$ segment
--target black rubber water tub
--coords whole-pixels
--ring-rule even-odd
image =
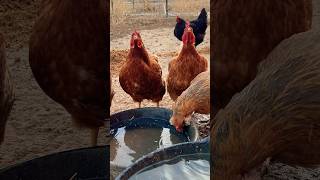
[[[199,133],[197,127],[192,124],[190,126],[186,126],[183,133],[178,133],[173,126],[170,125],[169,121],[172,115],[172,111],[169,109],[163,108],[149,107],[144,108],[132,109],[124,111],[111,115],[111,135],[115,134],[118,128],[122,127],[131,128],[160,128],[164,127],[169,128],[172,133],[186,136],[190,141],[195,141],[199,139]]]
[[[85,148],[66,151],[52,154],[38,158],[33,159],[22,163],[5,168],[0,170],[0,179],[3,180],[67,180],[71,179],[76,180],[105,180],[109,179],[109,146],[98,146],[96,147]]]
[[[186,127],[183,132],[177,132],[175,128],[171,125],[169,121],[172,115],[172,111],[165,108],[148,107],[144,108],[132,109],[124,111],[111,115],[111,136],[113,137],[125,127],[125,130],[138,129],[150,129],[154,128],[157,129],[161,128],[165,128],[169,135],[177,137],[182,140],[179,142],[191,142],[195,141],[199,139],[199,134],[198,130],[196,126],[192,124]],[[112,179],[119,175],[122,171],[141,157],[153,151],[154,150],[140,151],[137,149],[141,148],[148,149],[146,146],[156,141],[147,135],[143,137],[143,142],[129,142],[129,139],[125,144],[124,148],[130,148],[135,155],[129,153],[121,156],[126,162],[122,164],[111,162],[111,177]],[[116,157],[113,156],[109,159],[111,160]],[[130,159],[130,163],[125,160]],[[126,138],[130,138],[130,136],[126,136]],[[116,146],[120,144],[115,143]],[[123,151],[118,149],[117,149],[117,151]],[[135,134],[131,135],[135,137]],[[115,151],[114,149],[110,151]]]

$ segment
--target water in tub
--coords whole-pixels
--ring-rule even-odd
[[[151,179],[149,178],[160,180],[175,180],[179,179],[188,180],[210,180],[210,169],[209,154],[194,154],[196,155],[180,156],[173,159],[166,161],[161,162],[155,165],[150,166],[143,169],[128,179],[131,180],[136,180]]]
[[[163,148],[175,144],[187,141],[187,137],[184,139],[175,135],[171,133],[169,128],[145,128],[129,129],[129,130],[124,127],[117,129],[117,131],[110,143],[110,163],[112,168],[111,171],[111,175],[115,177],[123,170],[134,162],[139,158],[159,148]]]

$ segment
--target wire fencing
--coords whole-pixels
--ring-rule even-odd
[[[111,18],[123,17],[130,16],[148,16],[161,17],[182,16],[197,16],[202,8],[206,8],[207,12],[209,13],[210,4],[210,0],[111,0],[110,5]]]

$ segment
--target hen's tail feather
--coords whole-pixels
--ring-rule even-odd
[[[206,21],[207,17],[207,13],[205,9],[206,8],[203,8],[200,13],[198,17],[198,19],[203,19],[204,20],[205,19]]]

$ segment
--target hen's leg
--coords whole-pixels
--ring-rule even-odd
[[[139,108],[141,108],[141,102],[139,102]]]
[[[157,102],[157,107],[159,107],[159,102]]]
[[[96,129],[92,129],[91,132],[91,144],[92,146],[96,146],[97,145],[97,141],[99,132],[99,128],[94,128]]]

